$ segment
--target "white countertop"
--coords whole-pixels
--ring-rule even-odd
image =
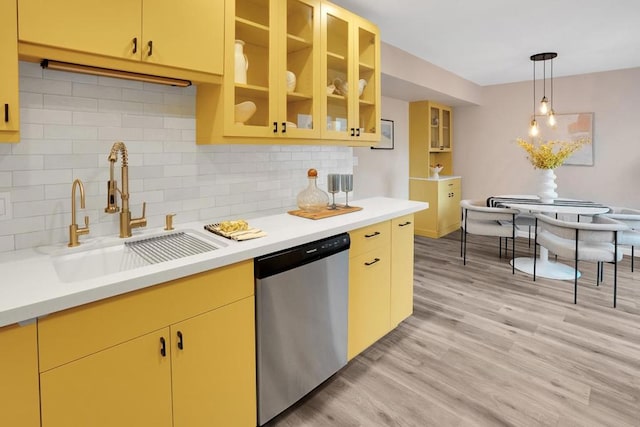
[[[65,244],[18,251],[0,255],[0,271],[2,275],[0,286],[0,327],[113,296],[264,255],[270,253],[422,210],[428,208],[428,203],[388,198],[378,197],[353,201],[353,205],[363,207],[360,211],[318,220],[313,220],[290,215],[286,213],[249,220],[251,226],[264,230],[268,236],[241,242],[229,241],[220,237],[228,245],[211,252],[129,270],[96,278],[68,283],[59,280],[52,261],[51,254],[66,251],[72,252],[86,250],[89,246],[121,240],[117,237],[81,237],[81,245],[75,248],[66,248]],[[204,225],[211,222],[205,221],[176,225],[175,230],[187,229],[202,230]],[[162,232],[162,228],[135,230],[133,238]]]

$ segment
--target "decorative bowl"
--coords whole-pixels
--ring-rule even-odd
[[[334,93],[336,88],[334,84],[331,84],[327,86],[326,91],[327,89],[327,94],[330,95]]]
[[[255,103],[251,101],[246,101],[235,105],[235,123],[241,125],[242,125],[251,118],[256,111],[257,108]]]
[[[290,93],[295,91],[297,80],[295,73],[292,72],[287,70],[286,72],[287,92]]]

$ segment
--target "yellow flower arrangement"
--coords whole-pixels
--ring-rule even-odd
[[[528,154],[528,158],[533,166],[538,169],[554,169],[562,165],[565,160],[573,153],[584,145],[591,142],[589,138],[582,138],[572,141],[551,140],[544,142],[541,139],[531,142],[518,137],[517,142]]]

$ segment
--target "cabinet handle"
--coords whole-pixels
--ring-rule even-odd
[[[178,342],[177,345],[178,349],[183,350],[184,347],[183,342],[183,335],[181,331],[177,331]]]
[[[9,121],[9,104],[7,103],[5,103],[4,108],[4,120],[7,124]]]
[[[283,134],[286,133],[286,122],[282,122],[282,132]]]
[[[365,262],[364,265],[366,266],[370,266],[380,261],[380,259],[378,258],[374,258],[374,260],[370,262]]]
[[[277,127],[278,127],[278,123],[274,121],[273,124],[274,126],[273,133],[277,133],[278,132]]]
[[[360,137],[360,128],[357,128],[356,131],[356,136],[359,137]]]
[[[149,57],[152,56],[153,50],[153,42],[151,41],[149,41],[148,44],[149,49],[148,54]]]
[[[132,52],[133,54],[137,53],[137,37],[134,37],[132,41],[133,43],[133,52]]]
[[[372,234],[365,235],[365,238],[369,238],[374,237],[381,234],[377,231]]]
[[[399,227],[403,227],[411,224],[411,222],[409,221],[406,222],[401,224],[398,224]]]
[[[350,136],[353,136],[351,137],[355,136],[355,128],[351,128],[351,132]]]
[[[164,337],[160,337],[160,353],[162,357],[166,357],[166,342]]]

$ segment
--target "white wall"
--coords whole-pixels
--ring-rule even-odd
[[[366,147],[353,148],[353,154],[358,160],[358,164],[354,168],[354,187],[359,198],[363,198],[375,196],[383,196],[404,199],[408,199],[408,169],[409,165],[408,134],[408,102],[391,98],[382,97],[382,119],[394,120],[394,150],[373,149]]]
[[[613,205],[640,208],[640,125],[640,68],[553,79],[554,81],[554,108],[557,113],[594,112],[594,166],[561,166],[556,171],[559,196],[591,200]],[[462,187],[463,198],[483,198],[495,194],[536,194],[537,173],[526,159],[525,152],[515,142],[516,137],[527,137],[528,124],[532,110],[532,82],[517,83],[484,87],[482,106],[454,107],[454,172],[463,176]]]
[[[296,206],[295,197],[307,184],[306,170],[314,166],[320,173],[319,186],[325,190],[327,173],[352,173],[352,148],[326,146],[242,145],[196,146],[195,141],[195,87],[179,88],[40,69],[38,64],[20,62],[21,141],[16,144],[0,144],[0,198],[8,192],[11,202],[0,211],[0,252],[4,252],[67,241],[71,218],[71,186],[74,179],[81,178],[86,188],[86,210],[79,209],[77,221],[82,225],[85,214],[90,217],[91,236],[118,235],[118,215],[104,214],[109,166],[107,156],[114,141],[123,140],[129,151],[130,200],[133,216],[140,216],[142,202],[147,201],[148,228],[163,226],[165,213],[175,212],[175,223],[203,220],[218,220],[281,213]]]

